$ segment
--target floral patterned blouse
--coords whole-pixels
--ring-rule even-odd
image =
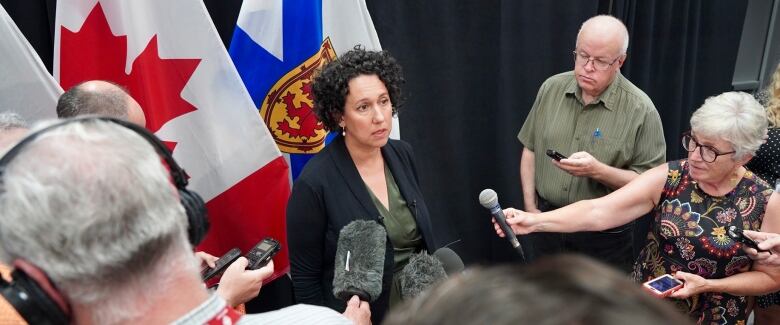
[[[644,282],[661,275],[681,271],[692,273],[710,279],[722,278],[750,270],[752,261],[741,249],[741,244],[731,239],[726,232],[732,225],[740,229],[759,230],[767,203],[773,189],[748,170],[731,192],[721,197],[711,196],[700,189],[689,175],[687,160],[670,161],[668,176],[658,205],[654,211],[654,222],[647,238],[647,244],[642,250],[634,266],[632,276],[637,282]],[[747,297],[715,292],[707,292],[681,300],[675,300],[676,305],[700,324],[745,324],[747,317]]]

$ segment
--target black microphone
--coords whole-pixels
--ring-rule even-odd
[[[434,252],[434,256],[440,260],[444,268],[445,273],[449,277],[457,274],[463,272],[464,268],[464,264],[461,258],[451,249],[447,247],[442,247]]]
[[[522,248],[519,242],[511,228],[506,222],[506,218],[498,202],[497,193],[491,189],[484,189],[479,196],[479,200],[481,205],[489,210],[496,221],[499,225],[512,246],[516,249],[525,261],[525,256]]]
[[[382,287],[387,235],[385,229],[375,221],[365,220],[354,220],[341,229],[337,244],[333,285],[333,293],[336,297],[345,301],[356,295],[363,301],[372,302],[378,298],[382,291]]]
[[[400,294],[404,300],[413,298],[434,285],[441,280],[446,279],[447,275],[444,265],[438,258],[424,251],[416,254],[412,254],[407,265],[397,274],[400,285]]]

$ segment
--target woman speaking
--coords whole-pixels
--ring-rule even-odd
[[[292,278],[297,302],[327,306],[342,312],[345,304],[333,296],[334,259],[340,230],[355,219],[375,220],[385,227],[388,236],[381,296],[371,304],[372,321],[379,324],[389,306],[399,300],[399,286],[393,275],[405,266],[411,254],[426,249],[431,252],[437,248],[429,214],[420,190],[412,150],[409,144],[398,140],[389,140],[393,117],[401,100],[402,69],[387,52],[366,51],[357,47],[324,67],[313,83],[314,110],[326,129],[339,135],[308,163],[295,183],[287,206],[287,226]]]

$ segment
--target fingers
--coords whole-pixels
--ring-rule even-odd
[[[676,279],[684,281],[690,274],[686,272],[682,271],[678,271],[671,275]]]
[[[494,221],[494,228],[498,236],[502,238],[506,236],[505,235],[503,231],[500,226],[496,223]]]
[[[201,264],[206,263],[209,267],[214,268],[215,264],[218,259],[218,257],[216,257],[207,253],[202,251],[199,251],[195,253],[196,257],[201,261]]]
[[[351,307],[359,307],[361,302],[358,296],[357,295],[353,295],[348,301],[347,304],[348,308]]]
[[[761,232],[749,230],[743,230],[743,234],[749,238],[757,242],[762,242],[768,239],[770,234],[765,232]]]
[[[759,259],[759,255],[757,250],[746,246],[742,246],[743,250],[750,258],[754,260],[758,260]]]
[[[777,251],[780,246],[780,236],[771,236],[775,234],[770,234],[766,239],[759,243],[758,242],[758,247],[762,249],[763,250],[768,250]]]
[[[274,265],[273,260],[272,260],[268,262],[268,264],[256,270],[254,270],[259,272],[261,277],[261,280],[264,280],[268,278],[273,274],[274,270]]]
[[[248,263],[248,260],[244,257],[243,256],[238,258],[238,259],[228,266],[229,267],[225,270],[225,274],[232,273],[239,273],[243,272],[246,268]]]

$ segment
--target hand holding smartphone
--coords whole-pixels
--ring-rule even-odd
[[[659,277],[653,279],[642,284],[643,288],[647,290],[654,295],[662,298],[667,296],[675,291],[679,289],[683,286],[683,282],[679,280],[668,274],[666,274]]]
[[[548,149],[546,151],[546,155],[553,159],[557,161],[559,161],[562,159],[566,159],[567,157],[561,154],[554,150]]]

